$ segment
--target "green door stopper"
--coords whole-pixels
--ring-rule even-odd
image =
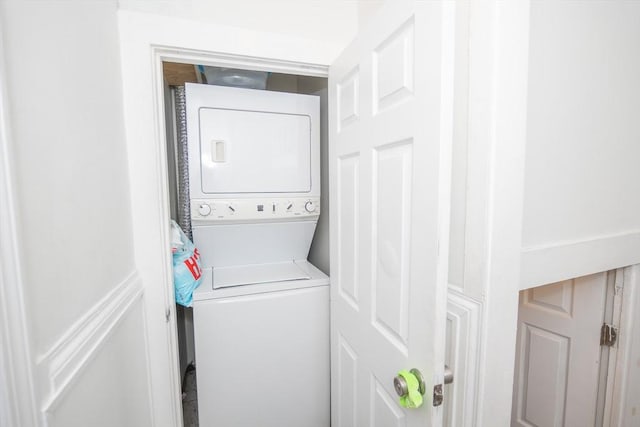
[[[400,370],[394,382],[395,391],[400,395],[399,402],[400,405],[405,408],[419,408],[423,403],[423,397],[420,390],[420,381],[413,373],[406,370]]]

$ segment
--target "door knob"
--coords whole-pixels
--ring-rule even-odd
[[[453,383],[454,377],[453,371],[446,365],[445,364],[444,375],[444,384],[449,384]]]
[[[424,378],[420,371],[414,368],[409,371],[404,370],[400,371],[394,379],[394,388],[400,399],[400,405],[406,408],[416,408],[421,406],[423,401],[422,397],[425,393],[426,386],[425,385]]]
[[[403,375],[399,374],[394,378],[394,387],[397,394],[401,397],[408,394],[409,390],[406,378]],[[418,383],[418,390],[423,396],[425,392],[425,384],[424,377],[418,369],[414,368],[408,372],[415,377]]]
[[[404,377],[403,377],[399,375],[394,378],[394,387],[397,394],[401,397],[405,396],[408,392],[409,391],[407,382]]]

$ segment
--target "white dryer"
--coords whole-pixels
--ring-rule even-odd
[[[319,98],[314,96],[194,84],[186,84],[190,203],[193,239],[200,252],[203,269],[203,281],[194,294],[194,322],[199,421],[201,427],[216,426],[228,427],[258,425],[263,427],[290,426],[326,427],[330,424],[329,401],[329,278],[306,260],[320,212]]]

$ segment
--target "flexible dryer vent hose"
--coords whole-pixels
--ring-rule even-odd
[[[178,210],[178,223],[189,239],[193,240],[191,225],[189,186],[188,150],[187,131],[185,86],[176,86],[174,92],[174,101],[176,117],[177,168]]]

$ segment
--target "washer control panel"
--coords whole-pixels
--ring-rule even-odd
[[[320,213],[320,198],[267,198],[263,199],[191,199],[191,217],[194,222],[246,221],[261,220],[274,220],[309,217],[309,218],[318,217]]]

